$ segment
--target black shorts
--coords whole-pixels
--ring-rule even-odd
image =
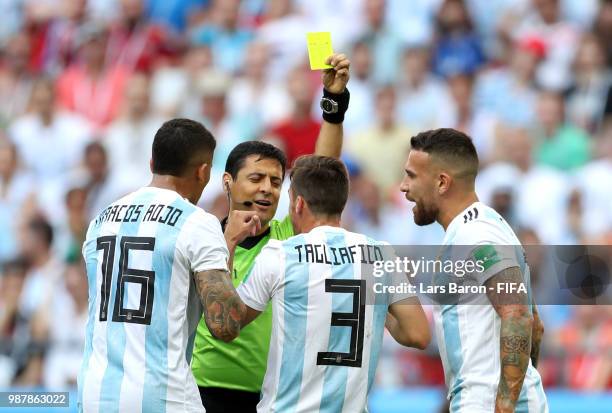
[[[260,400],[260,393],[251,392],[239,390],[211,387],[199,387],[200,394],[202,401],[207,413],[256,413],[256,407]]]

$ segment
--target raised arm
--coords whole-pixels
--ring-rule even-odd
[[[431,335],[428,322],[421,305],[417,297],[412,297],[393,304],[389,308],[385,324],[386,327],[394,339],[399,343],[405,346],[421,349],[425,349],[428,345],[431,339]]]
[[[349,79],[349,72],[350,62],[344,54],[334,54],[327,59],[326,63],[330,64],[334,68],[324,70],[322,76],[322,80],[324,87],[324,97],[332,100],[338,103],[338,113],[328,115],[324,113],[324,119],[322,123],[316,144],[315,151],[316,155],[321,155],[339,158],[341,154],[343,138],[343,128],[342,124],[344,117],[344,112],[348,106],[349,95],[346,86]]]
[[[523,384],[530,357],[533,323],[533,317],[530,311],[527,294],[523,292],[508,294],[509,293],[498,294],[497,284],[519,285],[524,282],[520,269],[515,266],[501,271],[489,279],[485,283],[490,301],[501,319],[500,346],[501,371],[495,405],[495,413],[513,413]],[[505,291],[505,288],[500,288],[500,291]]]

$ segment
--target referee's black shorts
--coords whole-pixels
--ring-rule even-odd
[[[256,407],[260,400],[260,393],[213,387],[199,387],[200,394],[202,401],[207,413],[256,413]]]

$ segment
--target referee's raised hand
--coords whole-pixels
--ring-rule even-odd
[[[333,68],[327,69],[322,72],[322,80],[324,87],[327,91],[335,94],[339,94],[343,93],[345,89],[350,76],[349,73],[350,62],[345,54],[340,53],[338,54],[334,54],[328,57],[325,63],[333,66]]]

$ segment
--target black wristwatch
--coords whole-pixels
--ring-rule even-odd
[[[338,112],[338,102],[337,102],[332,99],[325,97],[323,97],[320,102],[320,106],[322,110],[325,114],[334,114]]]
[[[325,88],[323,91],[323,96],[320,102],[320,107],[323,112],[323,119],[328,122],[337,124],[343,122],[345,113],[348,108],[350,93],[346,87],[343,92],[339,94],[330,93]]]

